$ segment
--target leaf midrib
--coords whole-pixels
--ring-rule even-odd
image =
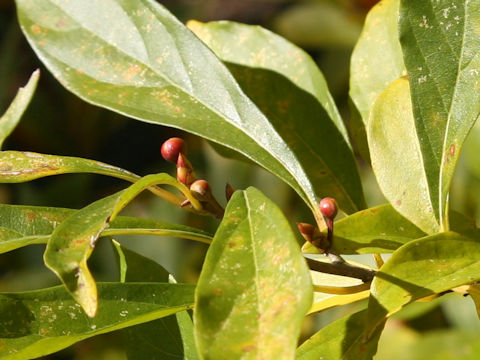
[[[181,86],[172,82],[172,80],[161,75],[154,68],[133,56],[116,47],[102,37],[92,32],[87,28],[86,28],[75,20],[75,22],[81,26],[81,28],[85,30],[113,48],[138,62],[143,65],[172,86],[178,89],[183,93],[196,99],[207,109],[221,118],[229,120],[227,122],[238,130],[246,135],[257,145],[263,148],[268,154],[282,165],[285,170],[289,173],[305,194],[311,203],[312,208],[314,205],[315,200],[311,198],[310,191],[298,181],[295,173],[286,165],[282,159],[277,156],[267,147],[265,147],[247,132],[241,128],[231,119],[225,115],[221,114],[218,110],[214,109],[202,99],[199,98],[193,94],[191,94]],[[268,121],[265,116],[241,90],[239,86],[233,78],[231,80],[236,87],[240,95],[245,97],[256,110],[262,118]],[[296,156],[286,145],[282,137],[275,131],[273,127],[269,127],[270,131],[277,135],[278,138],[281,139],[285,149],[289,149],[289,153],[298,161]],[[241,117],[237,110],[237,104],[233,101],[232,103],[240,120],[245,118]],[[219,66],[224,67],[226,72],[230,75],[230,73],[219,59]],[[68,14],[60,7],[53,3],[52,4],[64,13]],[[216,57],[212,50],[205,46],[205,47],[212,55]],[[31,46],[37,49],[37,53],[41,53],[35,45],[31,42]],[[309,179],[308,175],[302,170],[303,174],[306,179]],[[153,13],[158,22],[156,10]],[[226,91],[226,92],[231,99],[231,95],[230,91]],[[190,77],[187,70],[186,74],[191,83]],[[144,41],[143,34],[140,31],[139,33]],[[56,60],[66,65],[63,61]],[[50,62],[46,59],[44,59],[46,63]],[[33,19],[28,18],[33,22]],[[301,169],[301,166],[297,167]]]

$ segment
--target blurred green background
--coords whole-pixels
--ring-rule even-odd
[[[83,157],[102,161],[143,175],[160,172],[174,173],[174,167],[161,159],[159,151],[162,142],[172,136],[184,137],[188,145],[188,157],[195,167],[198,177],[208,179],[216,196],[224,204],[223,191],[226,181],[236,188],[257,187],[269,196],[281,207],[293,226],[300,221],[313,222],[312,216],[293,191],[271,175],[258,168],[221,157],[203,140],[174,129],[139,122],[87,104],[69,93],[52,77],[36,57],[21,33],[16,19],[14,3],[10,0],[0,0],[0,113],[6,109],[19,87],[24,85],[35,68],[40,68],[42,72],[38,89],[30,106],[18,127],[4,145],[5,150],[29,150],[43,153]],[[255,0],[165,0],[160,2],[185,23],[189,18],[204,21],[225,19],[261,25],[280,34],[308,51],[322,70],[344,118],[348,124],[348,82],[350,54],[361,30],[365,15],[376,0]],[[472,300],[452,294],[430,303],[413,304],[390,320],[382,337],[376,359],[480,359],[480,326]],[[127,186],[123,181],[95,175],[81,174],[46,178],[23,184],[0,184],[0,202],[7,203],[78,208]],[[207,246],[180,239],[139,236],[118,239],[126,246],[157,261],[173,273],[180,282],[196,282]],[[42,264],[43,246],[35,245],[0,256],[0,291],[19,291],[39,288],[58,284],[57,278]],[[479,218],[480,168],[478,153],[480,146],[480,126],[475,126],[462,155],[450,197],[452,207],[475,219]],[[145,193],[125,210],[125,214],[187,224],[214,232],[219,222],[189,214]],[[114,333],[87,340],[43,359],[124,359],[121,336]],[[109,239],[102,239],[89,263],[98,281],[118,281],[118,273]],[[362,304],[354,304],[310,316],[305,321],[302,341],[321,327],[336,319],[359,309]],[[368,164],[358,159],[368,205],[373,206],[384,202]],[[363,256],[360,260],[369,262],[371,258]]]

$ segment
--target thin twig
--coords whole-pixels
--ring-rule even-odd
[[[314,259],[306,258],[307,263],[310,269],[312,270],[330,274],[339,275],[359,279],[366,283],[372,281],[372,280],[376,273],[375,270],[368,269],[352,265],[346,262],[335,262],[331,263],[315,261]]]

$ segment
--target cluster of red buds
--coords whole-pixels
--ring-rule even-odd
[[[208,181],[201,179],[196,179],[195,173],[192,165],[186,156],[186,146],[184,140],[176,136],[165,141],[161,147],[161,155],[165,160],[176,164],[176,176],[177,180],[188,187],[193,195],[202,205],[205,211],[218,218],[223,217],[224,210],[221,205],[217,202],[212,193]],[[227,183],[225,193],[228,202],[234,191],[234,189]],[[187,206],[191,203],[186,199],[182,204],[182,206]]]

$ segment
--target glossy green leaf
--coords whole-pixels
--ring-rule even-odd
[[[364,124],[368,124],[370,111],[376,99],[387,87],[393,81],[406,74],[402,51],[398,35],[398,21],[400,0],[382,0],[370,10],[366,18],[362,33],[352,53],[350,73],[350,97],[360,114]]]
[[[195,335],[199,352],[203,359],[291,359],[294,353],[302,321],[311,304],[312,298],[312,287],[309,272],[288,222],[276,205],[254,188],[250,188],[245,191],[237,191],[227,205],[225,216],[208,251],[196,290],[196,303],[194,313]]]
[[[154,321],[128,328],[123,330],[127,357],[130,359],[167,360],[181,359],[190,360],[194,360],[198,359],[195,346],[193,331],[193,323],[187,311],[181,311],[173,315]],[[169,282],[171,275],[161,266],[152,260],[142,256],[122,246],[114,240],[114,244],[119,258],[120,270],[122,277],[122,282]]]
[[[322,197],[331,196],[336,198],[342,209],[349,213],[365,207],[361,184],[348,136],[322,74],[308,54],[284,39],[261,27],[223,21],[204,24],[190,21],[189,26],[215,53],[229,68],[243,90],[267,117],[277,131],[289,146],[312,180],[316,193]]]
[[[391,204],[384,204],[355,213],[339,220],[334,223],[334,238],[332,247],[338,254],[388,253],[392,252],[404,244],[412,240],[426,236],[426,234],[396,211]],[[463,232],[475,229],[475,222],[469,219],[457,212],[451,211],[450,215],[452,228],[454,231]],[[312,245],[307,241],[302,248],[303,253],[316,254],[320,252]]]
[[[426,233],[431,234],[440,231],[440,224],[435,214],[435,198],[438,198],[438,188],[431,187],[427,180],[426,173],[426,165],[422,156],[421,144],[426,139],[420,137],[416,130],[411,105],[408,79],[400,78],[392,83],[378,98],[372,110],[367,130],[372,166],[382,192],[396,210]]]
[[[445,291],[458,286],[471,283],[480,280],[480,250],[479,233],[476,231],[467,236],[452,232],[442,233],[412,241],[398,249],[377,273],[372,283],[369,302],[367,327],[369,334],[375,331],[377,327],[383,323],[386,317],[398,311],[408,303],[420,298]]]
[[[86,338],[164,317],[189,308],[193,307],[194,285],[184,284],[149,283],[134,284],[98,283],[100,303],[98,314],[94,319],[87,317],[81,310],[80,306],[76,304],[68,292],[62,286],[23,293],[0,293],[0,358],[8,360],[32,359],[58,351]]]
[[[309,360],[328,359],[345,360],[349,359],[354,360],[371,359],[376,351],[377,343],[372,340],[367,344],[363,344],[364,336],[364,325],[366,318],[366,310],[365,310],[340,319],[326,326],[306,341],[297,349],[296,360]],[[381,328],[375,334],[375,341],[379,339]]]
[[[226,64],[234,64],[246,67],[270,70],[286,77],[292,84],[314,96],[323,107],[344,138],[346,143],[349,144],[348,133],[334,101],[329,91],[328,86],[322,73],[310,55],[300,48],[278,35],[260,26],[255,26],[229,21],[218,21],[206,23],[192,20],[187,23],[188,28],[192,31]],[[238,82],[240,77],[236,77]]]
[[[60,208],[46,207],[11,205],[0,204],[0,253],[7,252],[25,246],[36,244],[46,244],[54,229],[67,217],[77,210]],[[169,236],[190,239],[206,243],[210,243],[212,236],[205,231],[187,226],[167,223],[155,220],[139,218],[125,217],[117,217],[99,236],[113,236],[120,235],[139,234],[159,236]]]
[[[405,64],[408,71],[416,130],[420,139],[421,158],[424,165],[434,215],[442,230],[448,230],[448,193],[455,168],[465,139],[480,113],[480,93],[478,89],[480,81],[480,2],[474,1],[427,0],[427,1],[405,0],[401,1],[399,30]]]
[[[107,228],[109,224],[126,205],[142,191],[151,186],[159,184],[168,184],[176,187],[186,195],[194,207],[198,207],[199,203],[191,194],[185,186],[167,174],[147,175],[128,188],[115,194],[97,201],[76,212],[64,220],[53,232],[48,242],[44,255],[45,264],[60,278],[75,299],[90,317],[94,317],[98,306],[96,284],[87,266],[87,261],[93,250],[96,242],[101,233]]]
[[[158,3],[152,0],[129,1],[111,0],[102,1],[86,0],[65,1],[55,0],[16,0],[18,15],[23,32],[42,61],[64,86],[86,101],[144,121],[177,127],[236,150],[281,178],[293,187],[319,217],[315,180],[309,173],[310,169],[304,168],[284,139],[280,136],[267,119],[242,91],[226,68],[202,42]]]
[[[15,98],[5,113],[0,118],[0,150],[3,144],[3,143],[17,125],[30,102],[36,89],[38,81],[40,75],[40,71],[36,69],[32,74],[28,82],[24,87],[19,89]]]

